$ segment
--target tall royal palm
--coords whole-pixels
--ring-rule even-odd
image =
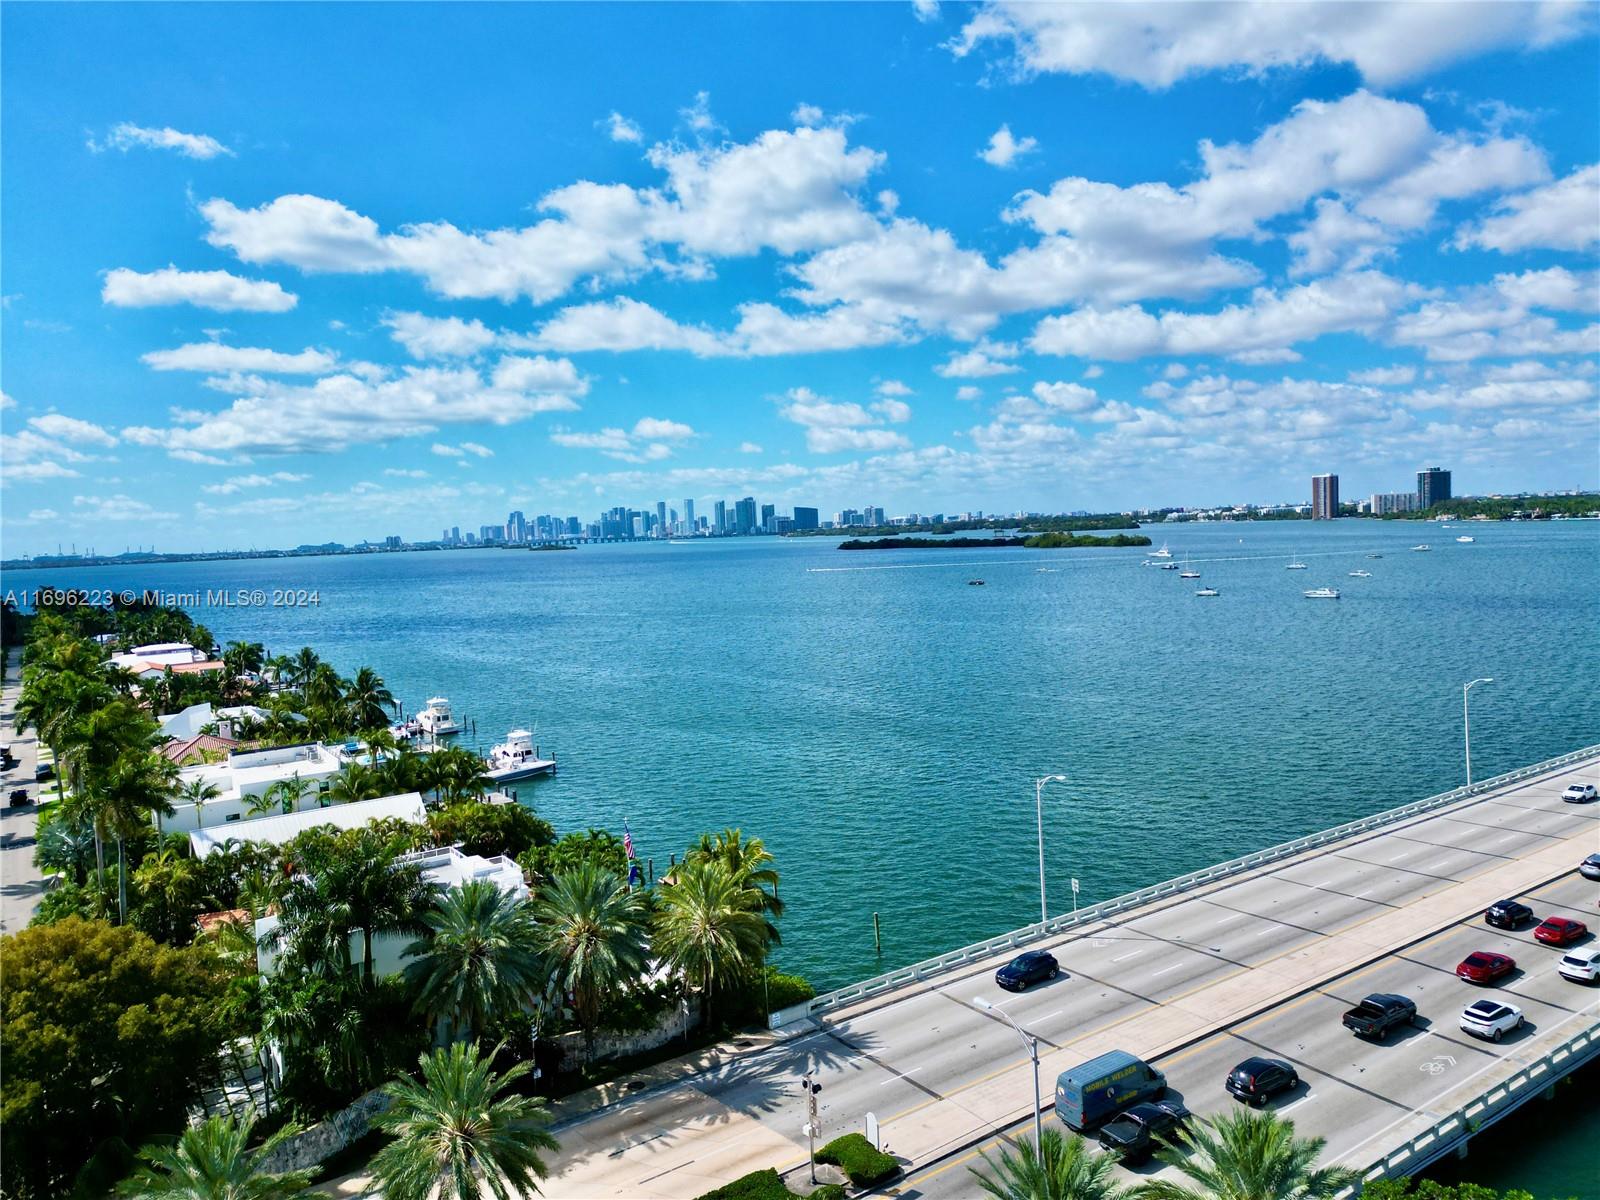
[[[703,860],[685,862],[671,881],[659,889],[660,903],[655,919],[653,949],[699,989],[702,1023],[709,1023],[714,993],[749,978],[763,961],[767,945],[767,922],[754,904],[746,887],[721,861]]]
[[[262,1168],[269,1154],[296,1131],[286,1126],[255,1149],[249,1149],[255,1119],[236,1121],[231,1117],[214,1116],[186,1129],[173,1145],[149,1145],[140,1152],[141,1168],[117,1187],[117,1194],[127,1200],[292,1200],[307,1195],[312,1171],[270,1174]]]
[[[428,931],[407,948],[407,979],[416,987],[416,1008],[435,1021],[437,1043],[476,1038],[497,1019],[529,1009],[542,984],[542,968],[538,930],[529,903],[484,880],[472,880],[444,895],[434,909],[422,917]]]
[[[388,728],[396,699],[376,671],[369,667],[361,667],[349,684],[343,698],[351,728],[360,731]]]
[[[1060,1130],[1046,1128],[1038,1145],[1027,1139],[1014,1149],[1006,1149],[995,1159],[984,1153],[984,1168],[970,1168],[979,1188],[1000,1200],[1124,1200],[1129,1193],[1114,1182],[1115,1157],[1091,1150],[1081,1137],[1064,1137]]]
[[[132,750],[124,754],[106,772],[90,777],[89,788],[98,820],[116,838],[118,857],[118,897],[119,923],[127,920],[127,871],[125,859],[125,841],[148,828],[152,812],[170,816],[173,811],[171,798],[176,786],[177,765],[162,756],[147,750]]]
[[[543,1102],[537,1098],[505,1094],[509,1086],[530,1069],[524,1061],[497,1075],[472,1043],[457,1043],[421,1057],[421,1080],[402,1078],[385,1087],[391,1105],[374,1123],[394,1139],[372,1159],[371,1169],[385,1200],[505,1200],[538,1193],[538,1181],[548,1172],[540,1152],[557,1150],[559,1144],[547,1131],[548,1116]]]
[[[1269,1113],[1239,1109],[1219,1117],[1198,1121],[1183,1134],[1183,1152],[1165,1148],[1158,1155],[1188,1181],[1154,1180],[1141,1185],[1133,1192],[1137,1200],[1322,1200],[1359,1181],[1359,1173],[1346,1168],[1315,1166],[1326,1142],[1321,1138],[1296,1138],[1294,1123]]]
[[[550,984],[563,994],[569,995],[587,1043],[592,1047],[602,996],[607,989],[631,982],[642,974],[647,958],[648,931],[643,893],[631,892],[623,879],[595,864],[587,862],[567,871],[557,873],[541,888],[533,906],[538,935],[538,948],[543,954]]]
[[[703,834],[698,843],[689,851],[688,858],[721,862],[751,894],[750,899],[768,918],[766,924],[769,945],[777,945],[782,941],[773,919],[782,917],[784,905],[778,895],[779,874],[775,866],[775,860],[761,838],[745,839],[740,829],[726,829],[717,835]]]

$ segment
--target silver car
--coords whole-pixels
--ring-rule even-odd
[[[1578,868],[1581,875],[1587,879],[1600,880],[1600,852],[1591,855],[1582,862]]]

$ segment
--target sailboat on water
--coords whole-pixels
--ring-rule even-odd
[[[1307,564],[1299,560],[1297,555],[1291,554],[1291,561],[1287,564],[1286,569],[1293,570],[1302,570],[1307,569]]]
[[[1195,579],[1200,577],[1200,573],[1191,567],[1188,554],[1186,553],[1180,578],[1187,579]]]

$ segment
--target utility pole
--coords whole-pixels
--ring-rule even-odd
[[[810,1180],[815,1185],[818,1181],[816,1175],[816,1150],[815,1143],[819,1127],[819,1120],[817,1096],[821,1090],[821,1085],[813,1080],[809,1073],[802,1077],[802,1087],[805,1093],[807,1102],[807,1120],[805,1131],[808,1137],[810,1150]]]

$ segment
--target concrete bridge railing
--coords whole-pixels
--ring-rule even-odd
[[[769,1015],[769,1027],[775,1028],[912,983],[965,964],[986,959],[1022,945],[1113,916],[1130,909],[1279,861],[1345,838],[1387,826],[1550,771],[1600,757],[1600,743],[1389,810],[1134,891],[1063,916],[1030,925],[835,990]]]
[[[1600,1028],[1591,1027],[1582,1031],[1509,1078],[1490,1087],[1473,1100],[1402,1145],[1389,1152],[1364,1172],[1363,1182],[1413,1174],[1449,1153],[1465,1146],[1472,1136],[1501,1119],[1600,1053]],[[1359,1185],[1339,1192],[1338,1200],[1359,1195]]]

